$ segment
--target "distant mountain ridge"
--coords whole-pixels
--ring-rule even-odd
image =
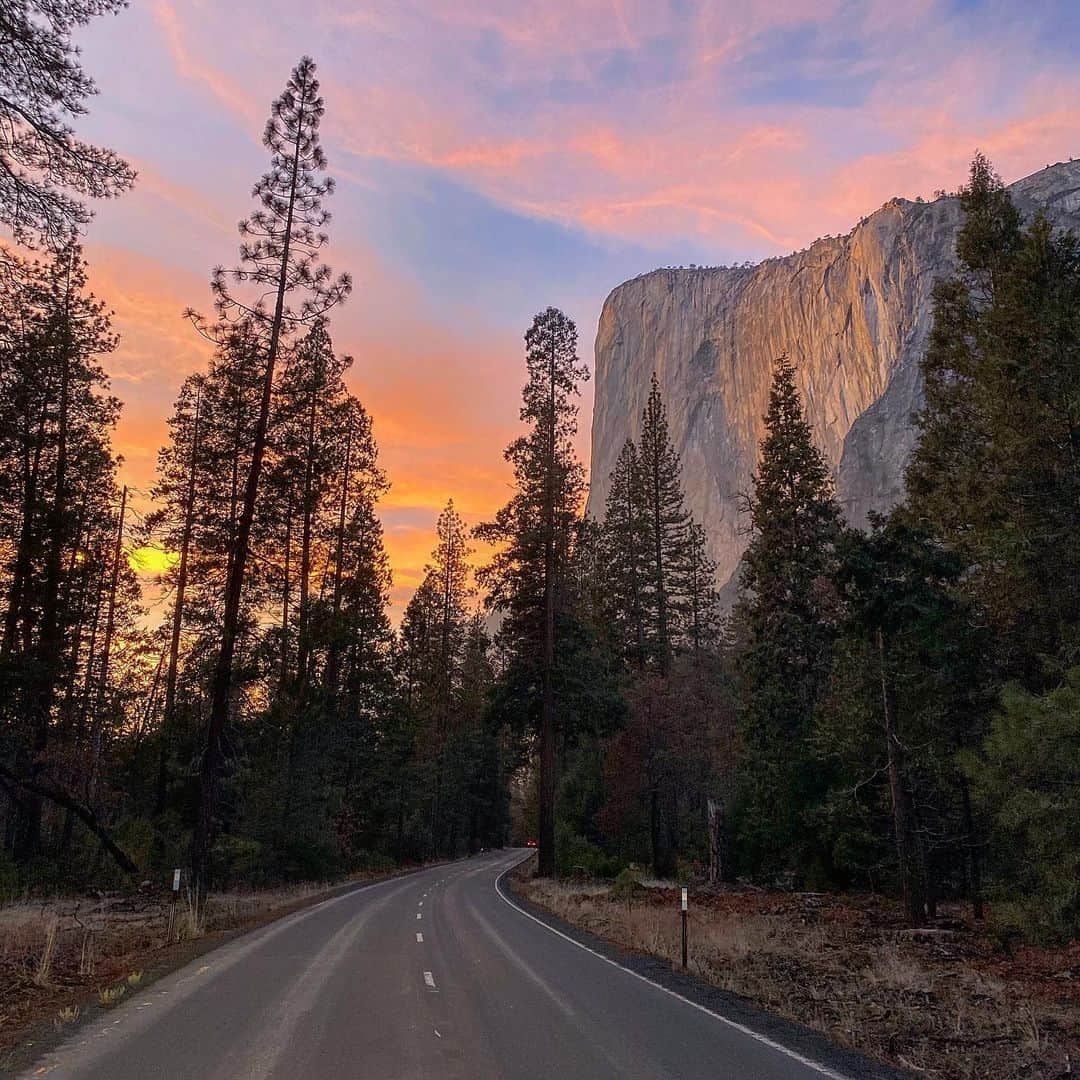
[[[656,372],[668,410],[671,438],[682,459],[688,506],[705,527],[721,586],[732,578],[748,539],[737,496],[749,490],[762,430],[773,359],[785,351],[797,363],[799,385],[816,440],[834,471],[838,496],[849,521],[864,525],[870,512],[887,510],[902,497],[904,469],[915,441],[911,418],[921,403],[919,364],[931,327],[933,281],[952,271],[961,212],[957,198],[946,195],[927,203],[894,198],[843,236],[820,239],[803,251],[748,267],[655,270],[616,287],[603,304],[595,345],[595,377],[589,514],[601,518],[616,457],[627,435],[636,439],[652,373]],[[1080,160],[1050,166],[1009,186],[1025,217],[1041,207],[1054,223],[1080,231]]]

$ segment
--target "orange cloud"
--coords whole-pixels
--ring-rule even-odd
[[[177,69],[184,77],[200,83],[225,107],[238,115],[253,132],[261,130],[261,111],[235,80],[199,59],[187,45],[183,27],[175,9],[168,0],[156,0],[152,8],[154,17],[163,31],[168,47]]]

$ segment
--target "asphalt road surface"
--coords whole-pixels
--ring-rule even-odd
[[[517,907],[497,879],[523,858],[523,851],[492,853],[347,892],[246,935],[166,977],[82,1029],[25,1074],[91,1080],[232,1080],[236,1078],[418,1078],[596,1080],[600,1078],[685,1078],[689,1080],[814,1080],[843,1074],[654,984],[570,940]]]

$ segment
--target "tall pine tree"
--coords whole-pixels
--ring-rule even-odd
[[[327,166],[317,133],[325,110],[313,61],[305,56],[292,73],[281,96],[274,102],[262,141],[271,153],[271,167],[254,188],[262,207],[241,224],[241,265],[233,270],[216,269],[211,282],[221,321],[237,320],[256,327],[265,342],[263,385],[240,513],[226,578],[220,648],[213,678],[205,748],[201,766],[199,811],[192,847],[192,870],[199,895],[205,891],[209,873],[208,861],[216,827],[218,785],[222,762],[222,740],[228,717],[250,541],[264,459],[278,353],[284,336],[304,324],[321,318],[348,295],[352,284],[346,276],[334,280],[328,267],[318,262],[319,252],[328,239],[322,229],[329,219],[321,200],[334,189],[332,181],[318,176]],[[195,316],[196,324],[218,339],[223,334],[220,326],[208,326]],[[273,309],[266,308],[261,297],[268,291],[274,298]],[[294,294],[303,297],[297,307],[288,303]],[[256,299],[248,299],[240,289],[253,289]]]
[[[752,536],[743,561],[735,619],[741,641],[739,659],[745,706],[744,729],[746,786],[743,830],[748,852],[759,866],[769,870],[803,869],[807,857],[803,814],[814,803],[818,780],[804,741],[829,672],[834,631],[828,593],[840,523],[828,469],[805,419],[791,361],[785,355],[777,360],[765,420],[766,431],[748,505]]]
[[[504,454],[514,469],[516,493],[491,522],[477,528],[478,537],[502,547],[479,575],[494,609],[506,613],[500,637],[521,668],[533,671],[540,701],[534,700],[540,779],[539,874],[551,877],[555,872],[555,786],[558,691],[556,684],[557,633],[561,614],[567,607],[568,565],[584,489],[584,474],[572,447],[577,428],[577,385],[589,375],[577,355],[577,332],[574,323],[558,309],[550,308],[537,315],[525,337],[528,377],[520,417],[530,430],[511,443]]]

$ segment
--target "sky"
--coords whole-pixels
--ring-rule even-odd
[[[850,225],[894,196],[913,197],[959,186],[977,146],[1009,181],[1080,152],[1080,3],[1071,0],[587,0],[135,0],[119,15],[95,20],[77,39],[100,91],[78,133],[122,152],[140,172],[136,189],[99,206],[85,242],[95,291],[114,309],[122,344],[106,365],[124,408],[116,439],[124,480],[144,499],[181,379],[206,361],[205,349],[180,312],[210,309],[209,270],[236,261],[236,223],[252,209],[251,187],[267,165],[260,137],[270,104],[301,54],[315,58],[326,104],[322,139],[336,183],[326,261],[355,277],[354,295],[332,318],[334,344],[355,359],[348,382],[370,411],[392,489],[382,505],[397,614],[421,578],[439,510],[451,496],[470,524],[486,518],[511,491],[502,449],[515,434],[524,371],[522,336],[536,311],[555,304],[575,319],[588,362],[604,296],[623,280],[662,265],[729,263],[786,253]],[[591,391],[582,396],[580,452],[587,461]]]

